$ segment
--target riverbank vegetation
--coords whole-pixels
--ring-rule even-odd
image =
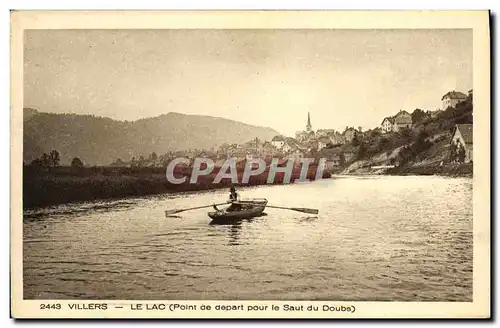
[[[192,167],[178,165],[174,173],[176,178],[186,177],[186,183],[174,184],[167,180],[165,167],[146,167],[102,166],[85,167],[80,159],[74,158],[70,166],[49,165],[54,162],[40,160],[28,165],[24,165],[23,176],[23,205],[25,209],[29,208],[61,204],[72,202],[142,196],[155,194],[227,188],[233,184],[230,178],[224,178],[218,183],[214,183],[214,180],[221,167],[216,167],[211,174],[200,176],[195,183],[189,183]],[[269,172],[269,165],[262,174],[251,176],[245,186],[266,185]],[[307,179],[312,180],[316,178],[317,166],[311,164],[307,173]],[[246,161],[238,162],[237,169],[238,181],[241,182]],[[295,166],[292,172],[291,184],[299,178],[301,167]],[[284,179],[284,173],[277,173],[274,180],[273,184],[282,184]],[[329,171],[324,171],[323,178],[331,177]],[[240,182],[234,186],[244,186]]]

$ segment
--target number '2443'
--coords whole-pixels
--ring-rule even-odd
[[[53,304],[40,304],[40,309],[45,310],[49,310],[53,309],[56,310],[61,309],[61,304],[57,303]]]

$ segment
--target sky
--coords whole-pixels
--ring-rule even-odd
[[[384,117],[394,114],[402,109],[411,112],[416,108],[434,110],[440,107],[442,95],[451,90],[466,92],[472,88],[472,30],[452,30],[31,30],[26,32],[24,47],[24,107],[34,108],[42,112],[92,114],[120,120],[133,120],[161,115],[170,112],[216,116],[255,125],[271,127],[283,134],[293,136],[295,131],[304,129],[309,111],[313,129],[334,129],[342,131],[348,126],[361,127],[365,130],[378,126]]]

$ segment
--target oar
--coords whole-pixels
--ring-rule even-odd
[[[291,210],[305,213],[310,214],[318,214],[320,210],[316,209],[304,208],[286,207],[274,206],[267,205],[266,207],[272,208],[283,209]]]
[[[171,215],[186,211],[191,210],[199,209],[209,207],[215,206],[229,204],[227,203],[218,203],[220,204],[215,204],[200,206],[190,208],[182,209],[166,210],[165,213],[166,216],[171,216]]]

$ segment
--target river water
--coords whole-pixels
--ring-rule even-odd
[[[207,212],[210,208],[181,213],[178,217],[165,217],[164,210],[216,203],[227,200],[227,190],[144,197],[124,200],[59,206],[25,213],[24,224],[24,298],[91,299],[263,300],[460,301],[472,301],[472,182],[471,178],[370,176],[364,177],[340,177],[301,184],[244,188],[239,191],[243,198],[266,197],[272,205],[319,208],[319,215],[311,215],[280,209],[266,209],[266,216],[232,225],[211,225]]]

